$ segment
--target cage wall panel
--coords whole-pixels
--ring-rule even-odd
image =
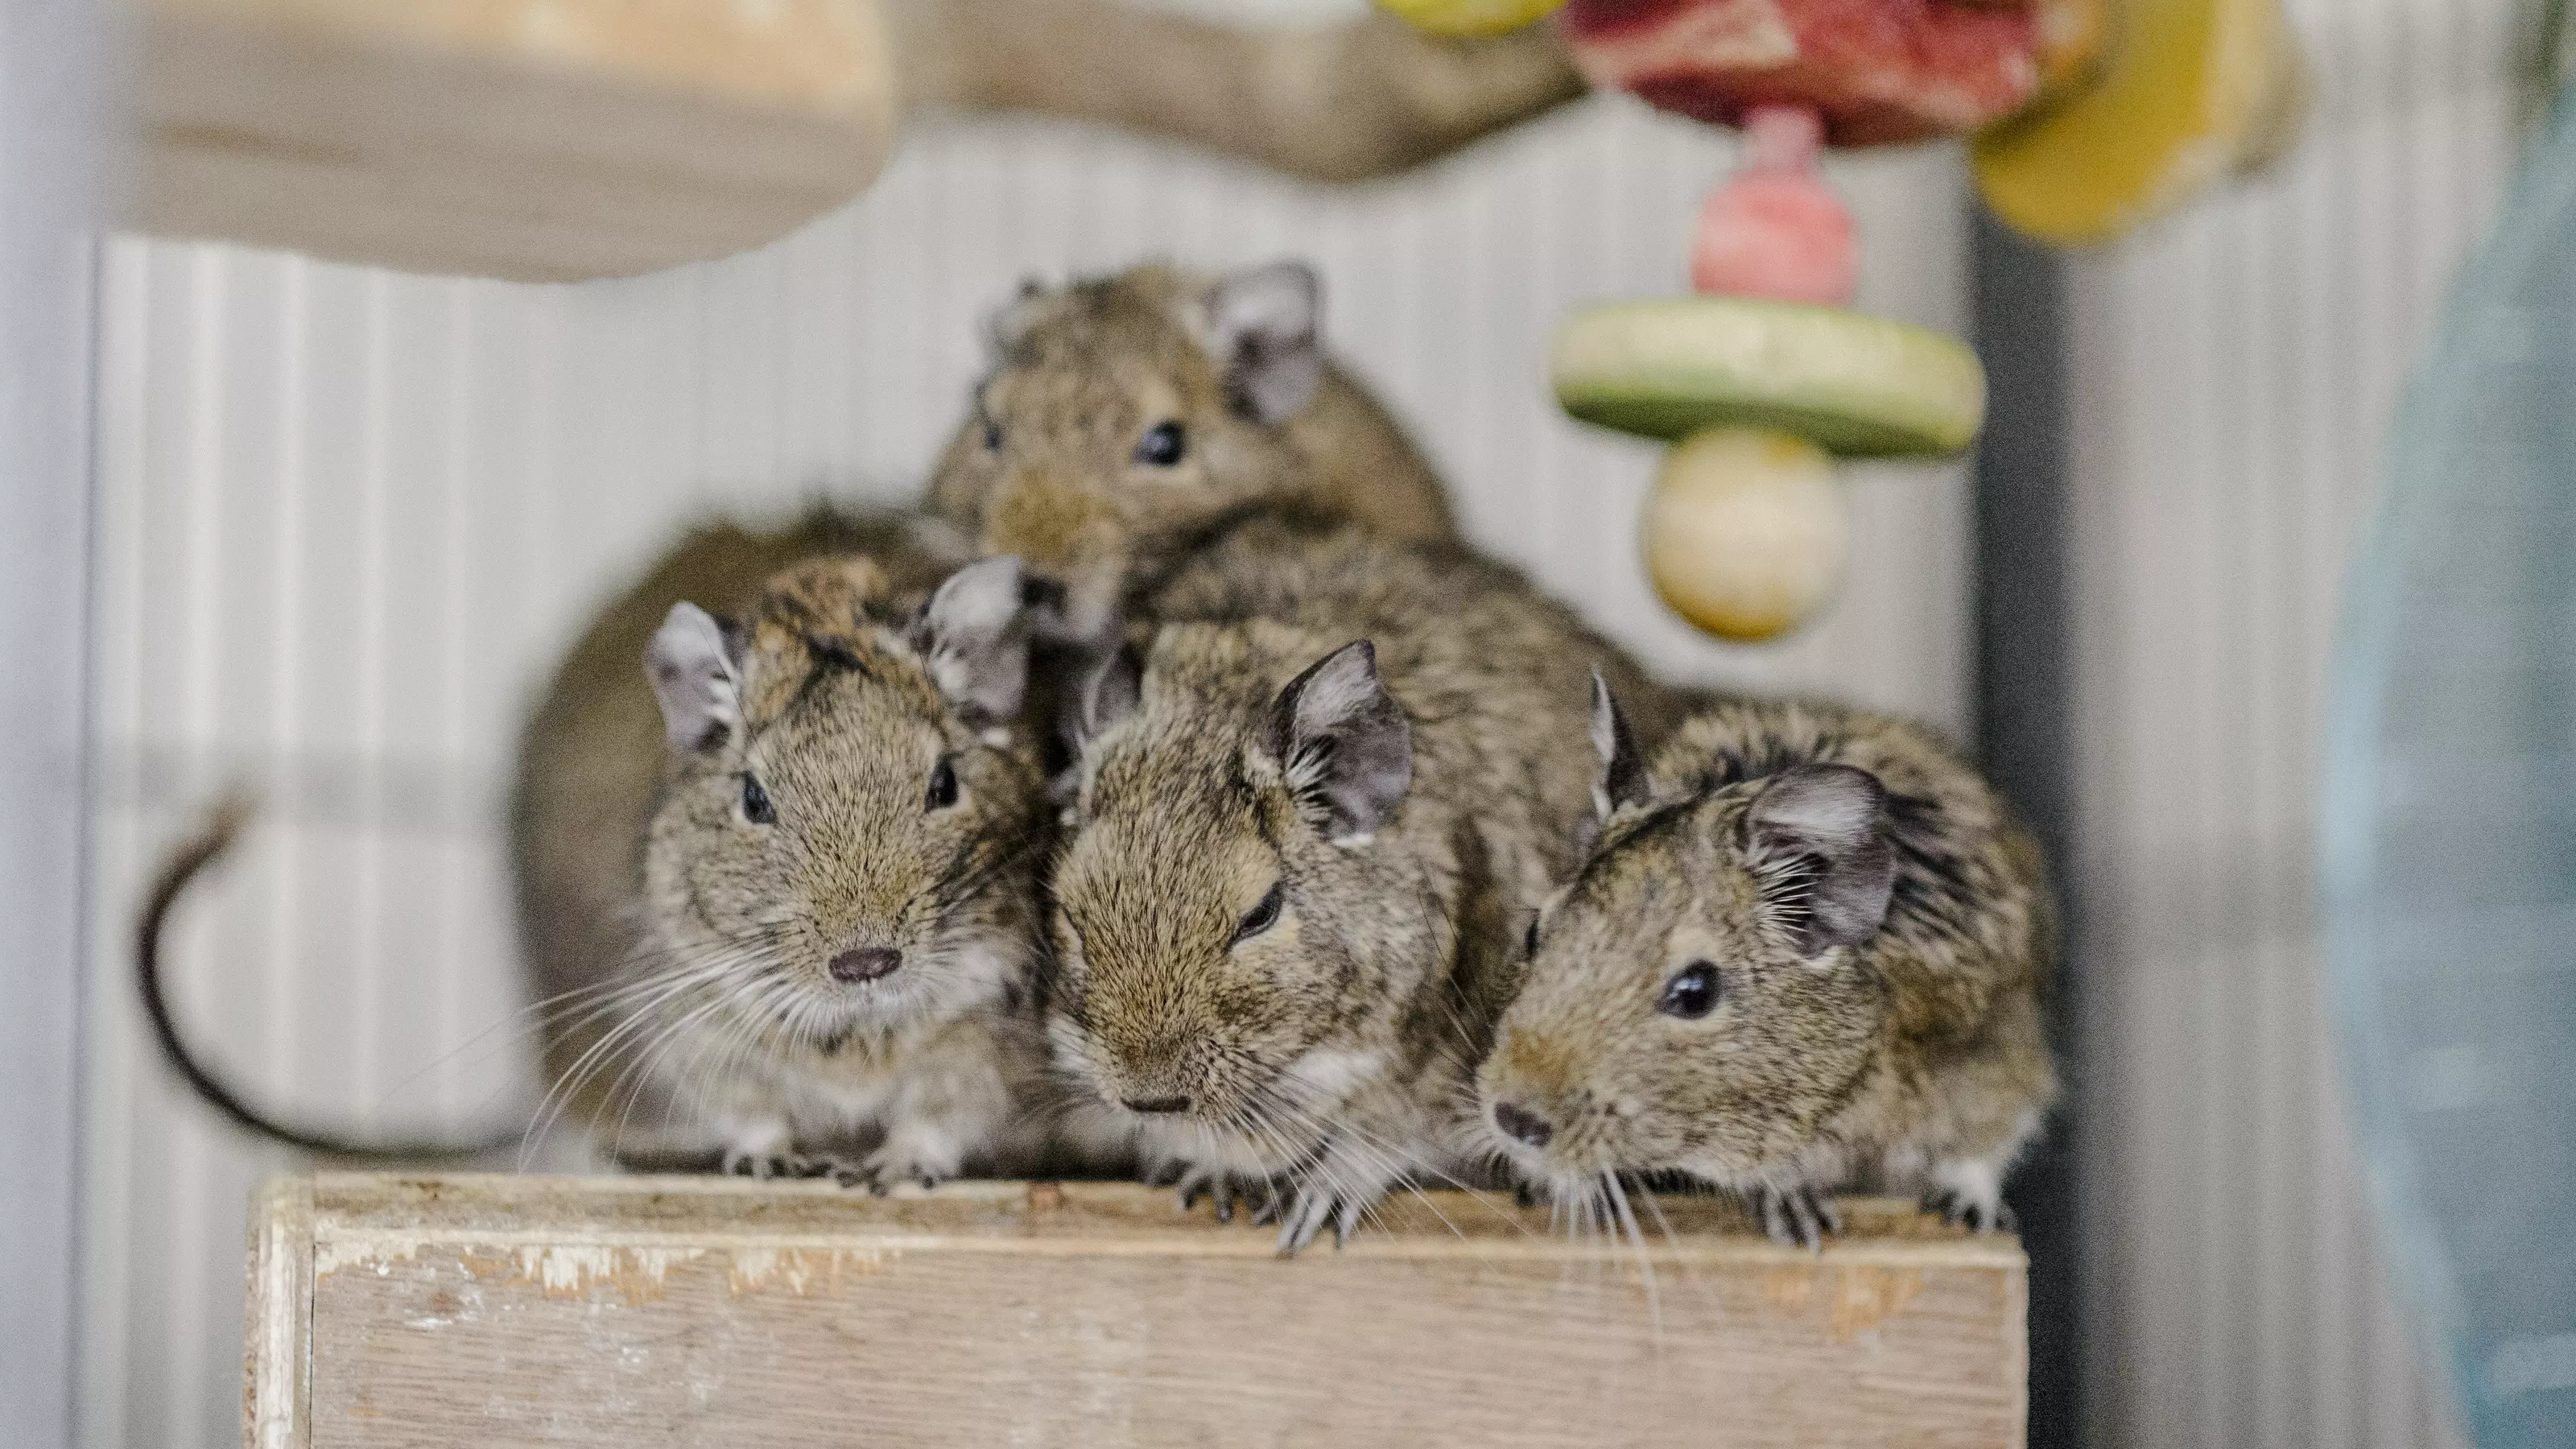
[[[2378,489],[2391,412],[2460,262],[2496,213],[2516,146],[2514,57],[2527,9],[2504,0],[2293,0],[2288,8],[2316,66],[2317,106],[2300,149],[2277,169],[2071,268],[2079,918],[2075,953],[2093,987],[2082,1143],[2088,1220],[2089,1414],[2102,1443],[2148,1446],[2392,1446],[2451,1442],[2450,1413],[2383,1281],[2338,1091],[2313,900],[2313,807],[2325,674],[2348,554]]]
[[[1301,254],[1324,271],[1331,338],[1417,430],[1456,486],[1468,527],[1670,672],[1752,686],[1832,691],[1962,728],[1968,677],[1966,491],[1959,468],[1855,468],[1853,577],[1833,615],[1786,645],[1753,651],[1709,644],[1663,612],[1641,579],[1633,526],[1658,450],[1567,422],[1547,396],[1545,346],[1558,318],[1582,300],[1680,290],[1697,199],[1733,156],[1726,139],[1605,97],[1412,178],[1343,192],[1304,187],[1130,137],[1017,122],[920,128],[877,187],[851,207],[758,254],[633,280],[548,289],[373,272],[222,246],[117,238],[103,245],[96,605],[95,1016],[89,1075],[87,1381],[92,1445],[209,1446],[236,1433],[243,1204],[254,1179],[291,1159],[226,1132],[156,1069],[127,983],[129,918],[153,861],[228,784],[255,789],[264,808],[241,850],[187,907],[174,964],[179,1009],[215,1055],[263,1099],[380,1128],[507,1123],[538,1100],[516,972],[498,814],[513,733],[534,685],[588,608],[688,520],[718,509],[776,513],[815,493],[893,500],[912,495],[982,364],[979,319],[1024,276],[1099,272],[1157,255],[1209,267]],[[1864,223],[1866,306],[1955,331],[1965,320],[1959,161],[1937,148],[1835,163]],[[576,1166],[577,1151],[556,1143],[531,1160]]]

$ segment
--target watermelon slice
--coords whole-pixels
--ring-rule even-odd
[[[1659,108],[1713,123],[1737,125],[1754,106],[1812,106],[1825,118],[1827,142],[1839,146],[1898,142],[1975,130],[2024,109],[2039,93],[2049,64],[2042,34],[2062,0],[1727,0],[1571,0],[1560,20],[1579,69],[1596,87],[1629,89]]]

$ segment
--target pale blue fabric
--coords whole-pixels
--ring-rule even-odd
[[[2470,1427],[2482,1449],[2576,1444],[2576,91],[2563,93],[2492,238],[2463,275],[2434,348],[2414,379],[2391,444],[2387,495],[2349,586],[2328,723],[2321,822],[2330,980],[2366,1169],[2390,1255],[2429,1347],[2445,1356]]]

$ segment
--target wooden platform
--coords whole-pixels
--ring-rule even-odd
[[[1316,179],[1346,182],[1404,170],[1583,94],[1586,89],[1549,29],[1461,45],[1424,35],[1391,16],[1366,12],[1317,28],[1218,25],[1123,0],[128,0],[121,9],[130,142],[116,200],[122,224],[148,232],[288,247],[343,261],[543,282],[629,275],[760,246],[863,192],[889,158],[907,116],[926,111],[1028,112],[1149,132]]]
[[[881,1201],[818,1184],[771,1186],[698,1178],[399,1177],[330,1174],[271,1180],[254,1205],[245,1435],[255,1447],[606,1445],[1364,1444],[1368,1443],[2019,1446],[2026,1402],[2025,1258],[2010,1238],[1970,1238],[1895,1203],[1847,1203],[1851,1236],[1817,1256],[1769,1244],[1720,1201],[1666,1199],[1645,1251],[1551,1233],[1547,1213],[1449,1193],[1388,1204],[1384,1229],[1283,1262],[1268,1231],[1178,1214],[1168,1193],[1122,1184],[969,1183]]]

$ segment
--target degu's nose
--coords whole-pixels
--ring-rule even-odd
[[[890,974],[902,964],[901,952],[892,948],[879,946],[862,948],[841,952],[828,962],[829,973],[835,980],[847,983],[859,983],[877,980]]]
[[[1545,1119],[1510,1102],[1500,1102],[1493,1107],[1493,1116],[1498,1127],[1508,1135],[1533,1148],[1542,1148],[1552,1139],[1553,1127]]]

